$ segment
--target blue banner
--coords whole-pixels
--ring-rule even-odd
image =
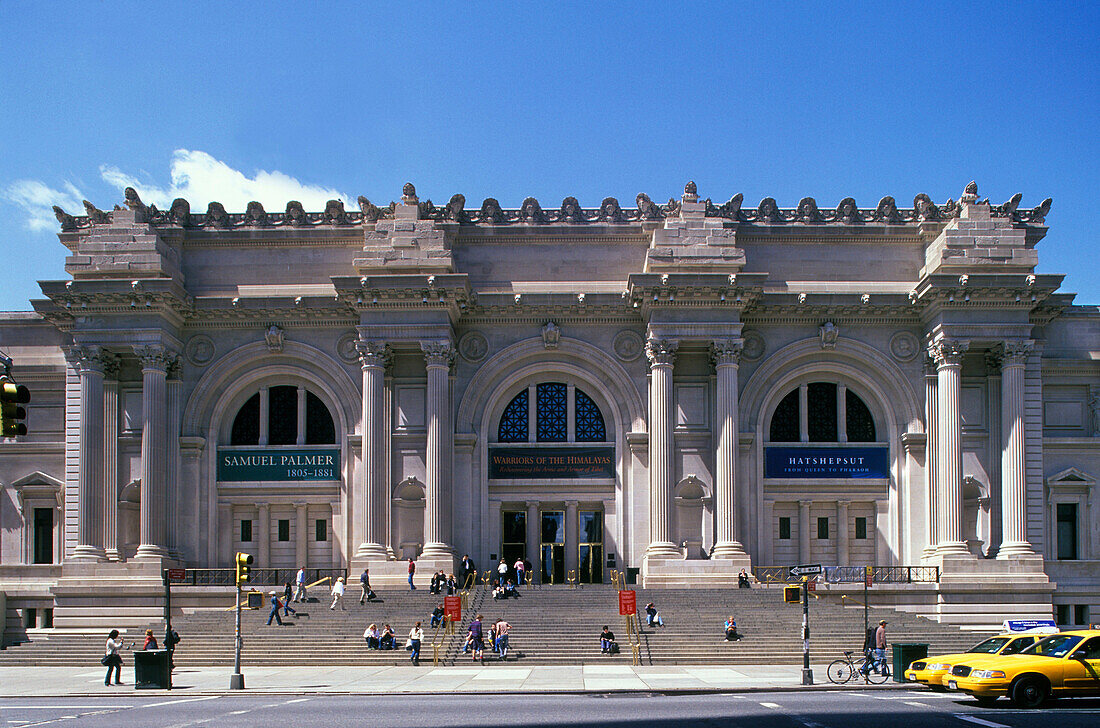
[[[889,476],[888,457],[888,448],[884,446],[840,447],[785,446],[781,447],[765,447],[765,478],[829,479],[838,478],[858,478],[885,479]]]

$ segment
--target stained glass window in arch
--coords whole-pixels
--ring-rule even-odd
[[[527,388],[518,393],[506,407],[500,419],[497,438],[499,442],[527,442],[529,433],[528,420],[529,405]]]
[[[808,410],[809,442],[838,442],[837,384],[829,382],[813,382],[808,385]]]
[[[576,442],[602,442],[606,440],[606,429],[602,414],[594,401],[578,388],[575,392],[575,416]]]
[[[846,434],[849,442],[876,442],[876,431],[874,421],[870,411],[866,404],[855,394],[850,390],[846,390]]]
[[[539,383],[536,388],[536,404],[537,442],[562,442],[567,441],[567,388],[565,384],[559,383]]]
[[[230,445],[259,445],[260,396],[257,392],[251,396],[238,411],[233,423],[230,439]]]
[[[795,389],[787,394],[780,402],[774,411],[770,427],[769,438],[770,442],[799,442],[800,435],[799,389]]]

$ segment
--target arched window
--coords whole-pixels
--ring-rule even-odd
[[[782,398],[773,413],[769,429],[769,441],[777,443],[788,442],[877,442],[876,426],[870,410],[861,398],[851,390],[834,382],[813,382],[794,389]],[[803,406],[806,411],[805,424],[802,417]]]
[[[599,407],[584,391],[563,383],[546,382],[524,389],[515,395],[505,408],[498,423],[497,442],[605,442],[607,438],[606,425]],[[533,393],[534,403],[534,438],[532,438],[530,405]],[[573,400],[572,430],[569,416],[570,396]]]
[[[316,445],[336,443],[336,431],[331,413],[319,397],[305,389],[290,385],[281,385],[268,388],[264,398],[259,391],[250,397],[239,409],[234,419],[230,436],[230,445]],[[304,431],[299,433],[299,405],[304,403]],[[266,442],[261,442],[261,430],[266,430]],[[266,428],[261,428],[261,420],[266,424]]]

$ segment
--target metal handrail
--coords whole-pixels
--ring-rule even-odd
[[[236,572],[235,568],[186,568],[184,580],[173,582],[178,586],[235,586]],[[248,584],[253,587],[266,586],[276,586],[281,587],[288,583],[295,587],[298,568],[283,569],[279,568],[252,568]],[[333,582],[338,576],[347,580],[347,569],[331,568],[326,569],[308,568],[305,571],[305,580],[308,584],[328,579]]]
[[[939,566],[871,566],[873,583],[881,584],[938,583],[940,578]],[[824,580],[828,583],[863,583],[866,573],[867,566],[825,566]],[[759,583],[788,583],[795,581],[790,577],[790,567],[764,566],[753,566],[752,571],[754,576]]]

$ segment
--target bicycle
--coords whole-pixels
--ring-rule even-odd
[[[885,659],[877,661],[869,650],[858,663],[852,659],[853,651],[844,651],[845,658],[834,660],[827,668],[828,679],[835,684],[844,684],[850,681],[857,674],[861,675],[867,683],[878,684],[884,683],[890,676],[889,666]]]

